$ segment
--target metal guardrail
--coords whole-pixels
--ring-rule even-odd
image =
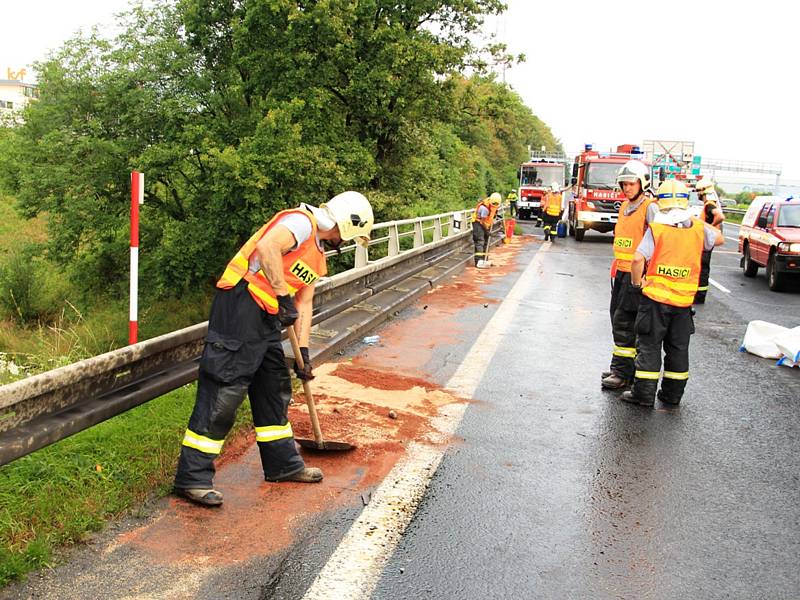
[[[208,326],[206,322],[17,381],[0,387],[0,466],[94,425],[177,388],[196,379],[199,358]],[[370,262],[368,250],[350,246],[356,253],[356,267],[317,281],[313,322],[317,325],[391,288],[453,254],[467,251],[471,231],[465,227],[472,211],[469,210],[378,224],[372,231],[387,231],[386,235],[372,239],[370,249],[387,243],[386,256]],[[413,237],[412,248],[401,250],[402,239]]]

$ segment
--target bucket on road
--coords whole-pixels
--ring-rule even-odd
[[[566,237],[566,223],[563,221],[559,221],[557,225],[557,236],[558,238],[562,238]]]

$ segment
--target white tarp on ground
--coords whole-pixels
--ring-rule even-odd
[[[749,323],[740,350],[748,352],[764,358],[777,359],[779,365],[788,366],[800,366],[800,326],[792,329],[764,321],[756,320]]]

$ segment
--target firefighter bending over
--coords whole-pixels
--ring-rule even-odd
[[[337,249],[344,239],[366,244],[374,221],[373,212],[368,200],[358,192],[350,191],[336,196],[319,208],[303,204],[296,208],[279,212],[247,241],[228,264],[217,284],[202,355],[200,360],[196,402],[184,436],[174,486],[176,493],[204,506],[220,506],[223,500],[222,493],[213,488],[214,462],[234,421],[235,414],[245,395],[249,395],[258,446],[265,480],[271,482],[291,481],[313,483],[323,478],[321,469],[307,467],[297,451],[287,413],[292,391],[289,371],[285,362],[281,339],[282,327],[295,327],[305,368],[294,367],[299,378],[306,380],[313,378],[308,350],[315,282],[327,272],[323,243]]]
[[[488,251],[490,239],[491,229],[501,203],[501,195],[497,192],[493,192],[489,198],[482,199],[476,206],[475,210],[472,217],[472,235],[474,246],[474,263],[476,267],[485,266],[485,261]]]

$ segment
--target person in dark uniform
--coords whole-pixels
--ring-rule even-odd
[[[500,206],[501,200],[501,196],[498,192],[494,192],[490,196],[479,201],[472,216],[472,235],[474,247],[474,261],[475,267],[484,267],[488,266],[485,259],[487,255],[490,241],[491,229]]]
[[[658,400],[673,406],[680,404],[689,376],[689,345],[694,326],[691,307],[699,282],[702,252],[725,243],[721,231],[692,216],[688,209],[688,188],[679,180],[667,180],[660,185],[657,193],[659,212],[635,252],[631,272],[631,284],[634,291],[642,294],[635,323],[636,341],[635,373],[632,389],[619,396],[623,401],[644,406],[654,406],[659,380]],[[661,376],[662,346],[664,353],[664,372]]]
[[[712,180],[703,177],[695,186],[699,200],[703,202],[703,210],[702,215],[705,222],[721,230],[725,218]],[[710,266],[712,254],[712,250],[704,250],[701,263],[701,272],[698,290],[694,299],[694,304],[704,304],[709,287],[710,271]]]
[[[509,203],[510,208],[511,216],[515,218],[517,217],[517,202],[518,198],[516,189],[512,189],[507,196],[507,200]]]
[[[619,209],[618,218],[614,231],[614,261],[612,267],[614,274],[610,307],[614,347],[609,371],[603,374],[601,385],[603,389],[621,389],[629,386],[633,379],[636,352],[634,324],[641,295],[631,289],[631,267],[635,251],[644,236],[648,224],[652,222],[658,212],[658,207],[649,191],[650,175],[648,167],[641,161],[629,160],[619,169],[616,180],[626,198]]]
[[[366,244],[374,221],[371,205],[361,193],[350,191],[338,195],[318,208],[303,204],[297,208],[279,212],[253,235],[230,261],[218,282],[199,368],[196,402],[183,439],[174,485],[175,493],[203,506],[220,506],[223,501],[222,493],[213,487],[214,462],[234,421],[235,414],[245,395],[249,395],[265,481],[274,482],[290,481],[313,483],[324,478],[321,469],[307,467],[297,451],[287,413],[291,395],[291,383],[281,341],[282,327],[294,327],[304,364],[303,370],[295,362],[295,371],[301,379],[313,379],[308,349],[316,279],[327,273],[323,243],[336,247],[347,239]]]

